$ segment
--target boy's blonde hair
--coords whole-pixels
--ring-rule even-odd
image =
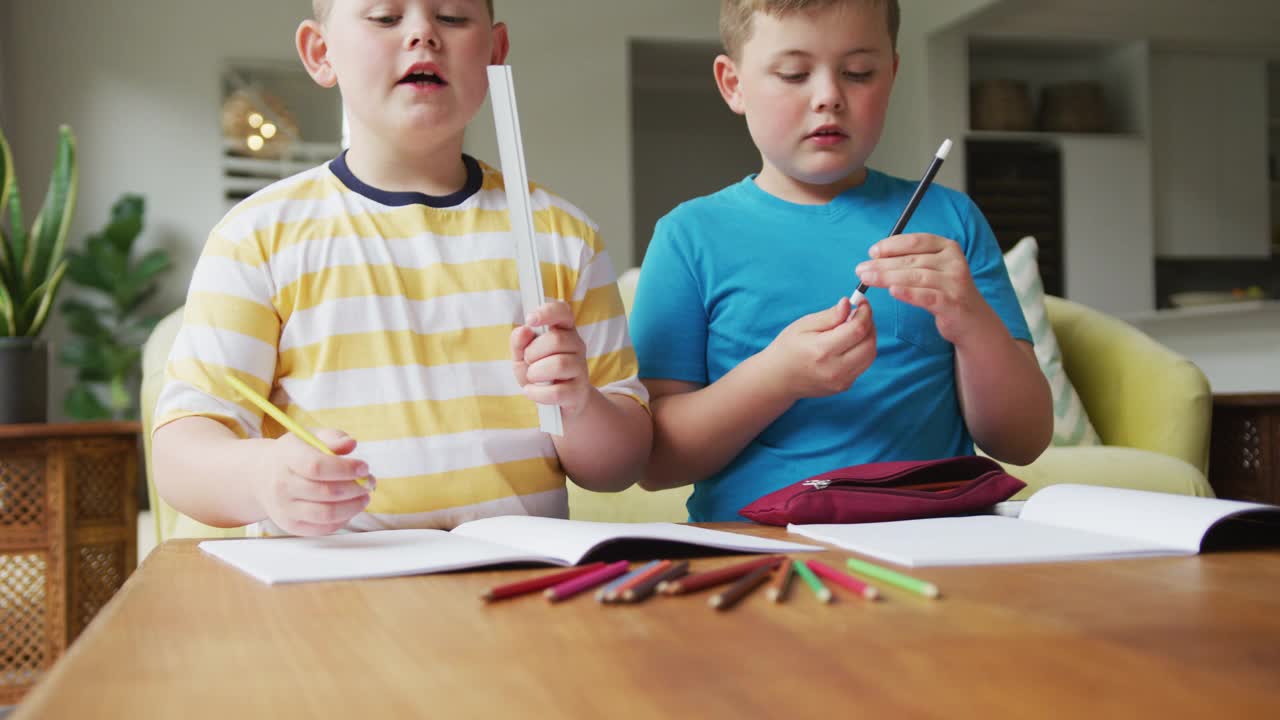
[[[333,0],[312,0],[314,18],[319,22],[323,22],[326,18]],[[494,18],[494,0],[486,0],[487,9],[491,18]]]
[[[721,0],[720,23],[721,39],[727,54],[736,59],[752,33],[753,16],[758,12],[780,17],[796,12],[820,9],[855,2],[876,7],[885,7],[889,32],[895,52],[900,22],[900,8],[898,0]]]

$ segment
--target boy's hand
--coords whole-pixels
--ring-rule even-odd
[[[346,456],[356,447],[356,441],[344,433],[334,430],[320,430],[314,434],[335,453],[336,457],[322,453],[291,433],[272,441],[267,457],[264,482],[254,484],[254,495],[269,519],[286,532],[301,536],[327,535],[341,528],[368,505],[375,483],[365,462]],[[368,476],[368,489],[355,481]]]
[[[961,340],[985,318],[994,314],[974,284],[968,263],[958,243],[933,234],[917,233],[889,237],[875,244],[870,250],[871,260],[859,264],[856,269],[857,277],[869,286],[887,288],[893,297],[926,310],[934,316],[939,333],[952,344],[959,345]]]
[[[510,338],[515,378],[529,398],[538,403],[559,406],[567,419],[578,416],[586,406],[593,388],[589,380],[585,344],[576,330],[572,308],[562,300],[543,304],[527,317],[525,325],[513,329]],[[538,336],[532,328],[546,325],[546,331]]]
[[[851,319],[849,298],[842,298],[835,306],[800,318],[784,329],[761,354],[773,368],[770,374],[777,384],[776,391],[793,399],[828,396],[847,390],[860,375],[870,366],[876,355],[876,335],[870,305],[863,303]]]

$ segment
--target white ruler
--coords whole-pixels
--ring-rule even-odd
[[[516,245],[519,282],[523,314],[531,313],[545,302],[532,213],[528,176],[521,134],[511,69],[509,65],[490,65],[488,69],[491,102],[493,106],[501,166],[509,209],[513,239]],[[537,403],[540,429],[550,435],[563,436],[563,420],[559,406]],[[545,326],[533,329],[539,334],[545,333]]]

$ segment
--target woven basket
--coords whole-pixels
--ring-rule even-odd
[[[976,82],[971,91],[971,128],[977,130],[1023,131],[1034,129],[1034,118],[1030,94],[1025,83],[1004,79],[994,79]]]
[[[1056,132],[1076,132],[1083,133],[1104,132],[1109,128],[1105,98],[1101,85],[1091,82],[1080,82],[1046,86],[1042,91],[1038,125],[1041,130]]]

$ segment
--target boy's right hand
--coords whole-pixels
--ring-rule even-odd
[[[794,400],[832,395],[847,390],[860,375],[870,366],[876,355],[876,336],[870,303],[862,303],[850,320],[851,304],[847,296],[830,308],[800,318],[784,329],[762,353],[771,371],[769,382],[779,394]]]
[[[291,433],[272,441],[265,459],[264,482],[253,484],[256,499],[268,518],[284,531],[294,535],[305,536],[328,535],[340,529],[370,503],[370,493],[375,485],[366,463],[356,458],[344,457],[354,450],[357,441],[344,433],[334,430],[318,430],[315,436],[337,455],[327,455]],[[356,480],[366,477],[368,488],[362,487]]]

